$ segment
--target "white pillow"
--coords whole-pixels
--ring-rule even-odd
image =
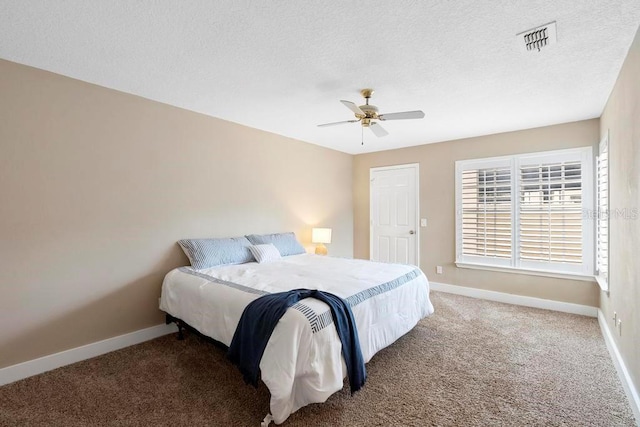
[[[261,244],[249,246],[249,249],[255,258],[258,263],[270,262],[281,258],[281,255],[278,249],[272,244]]]

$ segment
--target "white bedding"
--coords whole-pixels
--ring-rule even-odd
[[[252,301],[264,294],[300,288],[323,290],[340,296],[351,304],[357,326],[363,358],[367,363],[376,352],[391,344],[414,327],[419,320],[434,312],[429,297],[429,286],[425,275],[414,266],[302,254],[283,258],[274,262],[259,264],[255,262],[196,271],[187,266],[168,272],[163,284],[160,309],[184,321],[202,333],[229,346],[244,308]],[[285,421],[291,413],[310,403],[323,402],[331,395],[342,388],[346,369],[341,353],[341,345],[327,305],[315,299],[306,299],[287,310],[272,334],[260,364],[261,378],[271,392],[270,408],[274,421],[279,424]]]

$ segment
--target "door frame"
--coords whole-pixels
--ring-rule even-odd
[[[420,180],[419,163],[410,163],[408,164],[403,164],[370,168],[370,180],[369,203],[370,207],[369,212],[369,216],[370,230],[369,234],[370,248],[370,260],[374,259],[373,258],[373,209],[372,184],[374,172],[389,170],[413,168],[415,171],[415,201],[416,217],[415,244],[416,266],[420,268],[420,220],[420,193],[419,184]]]

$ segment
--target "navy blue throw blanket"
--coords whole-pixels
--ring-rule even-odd
[[[231,361],[238,366],[244,378],[245,382],[257,386],[259,372],[259,364],[269,339],[278,322],[288,308],[305,298],[314,298],[326,303],[330,307],[334,323],[341,342],[352,394],[357,391],[364,385],[366,378],[366,372],[353,313],[348,303],[336,295],[316,290],[297,289],[290,291],[265,295],[251,302],[244,310],[229,348],[228,356]]]

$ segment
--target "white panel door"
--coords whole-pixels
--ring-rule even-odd
[[[379,168],[372,168],[370,174],[371,185],[370,196],[371,243],[370,254],[371,259],[375,261],[418,265],[418,246],[419,242],[417,225],[418,217],[417,209],[418,205],[418,164]]]

